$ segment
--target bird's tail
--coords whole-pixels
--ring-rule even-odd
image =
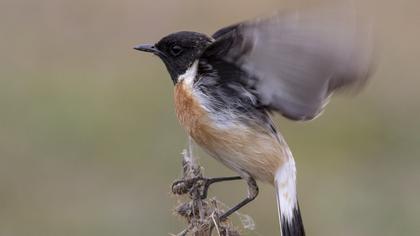
[[[277,203],[279,216],[280,225],[282,236],[305,236],[305,232],[297,198],[296,183],[296,169],[294,160],[291,154],[289,156],[289,160],[282,165],[276,172],[275,181]]]

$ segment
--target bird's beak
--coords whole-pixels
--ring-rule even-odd
[[[136,50],[147,52],[148,52],[156,54],[160,51],[154,46],[156,45],[150,44],[141,44],[134,47],[135,51]]]

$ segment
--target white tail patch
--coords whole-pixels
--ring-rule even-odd
[[[277,171],[275,177],[275,182],[277,201],[279,217],[279,220],[283,219],[289,222],[291,222],[294,216],[294,210],[298,208],[297,203],[296,178],[296,171],[295,162],[291,154],[288,150],[288,159]]]

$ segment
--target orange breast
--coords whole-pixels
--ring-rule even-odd
[[[188,86],[181,81],[175,87],[175,104],[177,116],[181,124],[195,141],[198,144],[212,156],[240,174],[244,171],[253,176],[254,178],[268,182],[273,182],[275,172],[282,162],[284,157],[282,145],[273,136],[261,131],[261,127],[256,127],[243,124],[236,124],[231,127],[227,126],[219,127],[212,121],[208,113],[199,103]]]
[[[206,117],[206,114],[203,108],[199,104],[193,96],[191,91],[186,84],[182,81],[175,86],[174,98],[175,102],[175,108],[178,119],[183,127],[191,134],[192,131],[197,128],[199,121]]]

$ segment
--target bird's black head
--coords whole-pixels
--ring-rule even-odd
[[[166,66],[168,71],[175,85],[179,76],[185,73],[190,66],[198,59],[207,47],[207,46],[211,44],[211,38],[203,34],[194,32],[182,31],[181,32],[173,33],[163,38],[157,43],[153,45],[144,44],[136,46],[134,49],[147,52],[150,52],[160,57]]]

